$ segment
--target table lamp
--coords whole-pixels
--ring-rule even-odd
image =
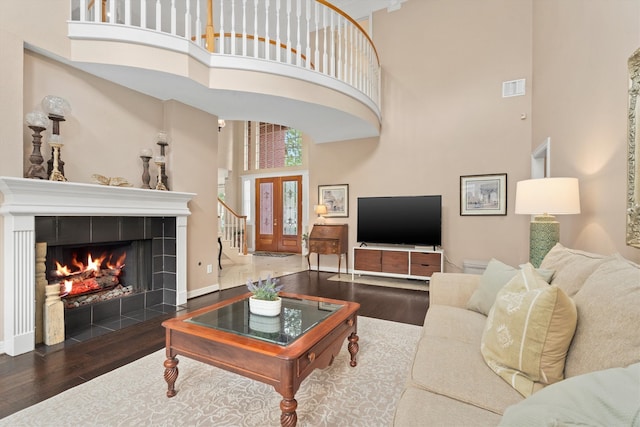
[[[326,220],[324,216],[328,213],[326,205],[322,204],[320,205],[315,205],[314,207],[314,211],[318,216],[318,220],[317,218],[316,224],[325,224]]]
[[[579,187],[578,178],[561,178],[546,178],[525,180],[517,183],[516,191],[515,214],[535,215],[530,224],[530,261],[536,268],[540,266],[543,258],[548,252],[559,240],[559,224],[553,215],[570,214],[580,214]]]

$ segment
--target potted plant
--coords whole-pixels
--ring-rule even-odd
[[[267,316],[276,316],[280,314],[281,310],[281,300],[277,293],[284,287],[282,285],[278,285],[277,280],[269,275],[263,282],[261,278],[255,283],[248,279],[247,287],[253,294],[249,299],[249,304],[250,312],[258,315]]]

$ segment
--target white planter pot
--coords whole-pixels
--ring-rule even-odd
[[[281,309],[281,299],[278,297],[275,301],[260,300],[255,298],[252,295],[249,299],[249,304],[250,312],[254,314],[265,316],[276,316],[280,315]]]

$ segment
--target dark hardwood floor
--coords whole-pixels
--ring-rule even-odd
[[[38,350],[15,357],[0,354],[0,419],[4,417],[154,352],[164,347],[165,340],[164,329],[161,324],[165,319],[197,309],[245,292],[247,287],[241,286],[188,300],[185,308],[173,314],[164,315],[142,323],[79,343],[50,350]],[[326,280],[334,273],[312,272],[306,271],[281,277],[280,281],[284,286],[284,291],[358,302],[362,305],[358,315],[418,325],[422,325],[428,306],[428,292],[398,289]],[[164,371],[159,367],[159,376]]]

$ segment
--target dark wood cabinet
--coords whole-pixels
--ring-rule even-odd
[[[340,274],[342,253],[346,256],[345,265],[348,266],[348,228],[347,224],[315,224],[309,235],[308,246],[309,244],[309,252],[307,256],[308,265],[310,270],[310,257],[311,253],[317,253],[317,258],[318,270],[319,272],[319,263],[320,255],[338,255],[338,275]]]
[[[433,273],[443,271],[443,258],[444,256],[442,251],[428,251],[417,249],[399,249],[383,247],[357,247],[353,249],[353,274],[366,274],[391,277],[399,277],[430,280],[429,279]]]

